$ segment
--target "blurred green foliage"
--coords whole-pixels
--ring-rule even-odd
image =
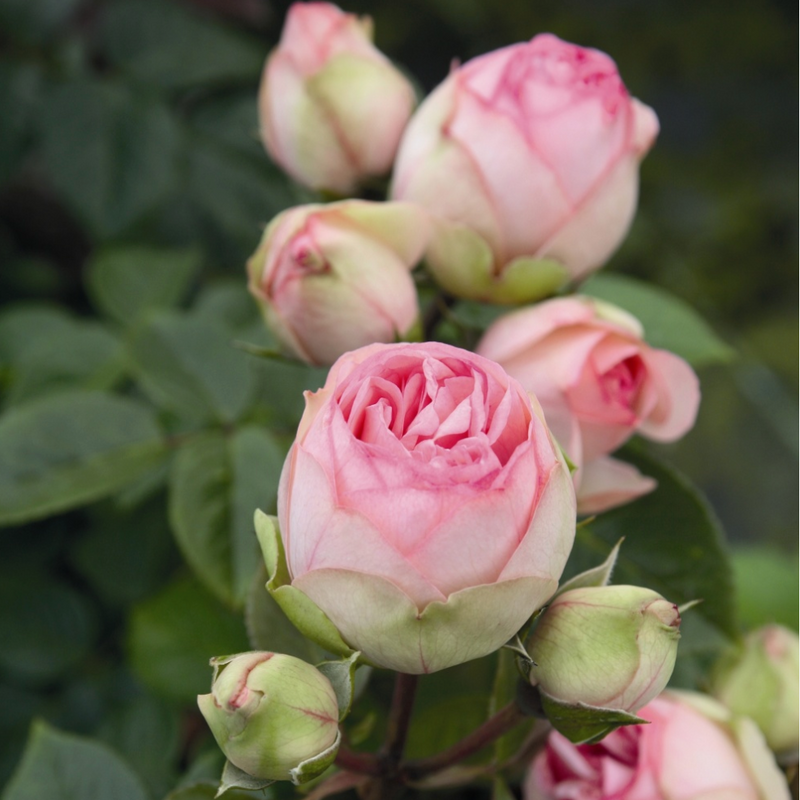
[[[252,506],[273,506],[278,471],[301,411],[301,390],[321,385],[323,371],[256,359],[231,346],[232,340],[271,345],[245,289],[244,264],[272,215],[311,196],[273,166],[259,144],[255,100],[263,59],[277,38],[288,3],[263,0],[0,0],[0,294],[6,304],[0,313],[0,517],[19,526],[0,528],[0,785],[9,778],[26,743],[31,720],[39,716],[70,735],[38,723],[8,800],[53,794],[52,771],[78,763],[136,797],[211,798],[221,759],[192,703],[209,679],[208,656],[249,647],[242,607],[255,642],[275,612],[254,600]],[[658,144],[643,164],[640,212],[629,237],[606,270],[661,287],[700,312],[717,335],[708,337],[679,302],[650,320],[655,336],[664,335],[664,320],[679,319],[687,357],[698,356],[704,399],[696,429],[678,444],[653,448],[704,490],[734,543],[739,620],[749,627],[773,620],[797,627],[797,124],[797,5],[789,2],[668,2],[664,0],[506,0],[353,0],[346,8],[374,16],[377,44],[430,90],[445,76],[451,63],[547,31],[613,55],[630,90],[657,110],[662,125]],[[411,750],[428,755],[484,718],[495,663],[490,659],[430,677],[422,697],[433,705],[412,731]],[[370,745],[389,685],[376,674],[354,724]],[[686,634],[696,644],[729,632],[734,614],[716,604]],[[659,510],[659,560],[668,559],[671,527],[687,517],[671,515],[668,495],[652,496]],[[583,535],[607,550],[625,523],[609,514]],[[719,546],[716,521],[695,519],[673,535],[677,544],[696,534]],[[616,283],[642,302],[637,283],[602,274],[593,291],[600,296]],[[632,543],[628,570],[641,570],[648,553]],[[454,319],[475,323],[476,309],[454,308]],[[723,562],[703,576],[730,582]],[[686,661],[681,680],[693,681],[693,665]],[[688,489],[681,509],[697,508]]]

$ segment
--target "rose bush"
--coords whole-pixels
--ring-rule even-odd
[[[309,205],[292,208],[277,216],[265,230],[260,245],[248,262],[249,288],[261,307],[266,322],[287,352],[311,364],[331,364],[343,353],[374,342],[390,342],[407,335],[418,319],[417,293],[410,272],[422,254],[428,234],[425,213],[408,203],[375,203],[353,200],[325,205]]]
[[[487,330],[476,351],[496,361],[540,400],[549,426],[571,460],[579,467],[575,475],[580,512],[594,513],[628,501],[653,489],[656,482],[640,475],[634,467],[607,456],[636,433],[659,442],[673,441],[687,432],[694,423],[700,400],[698,379],[689,364],[670,352],[649,347],[643,340],[643,330],[637,319],[613,305],[589,298],[576,296],[552,300],[502,316]]]
[[[732,719],[721,705],[707,697],[685,693],[665,693],[637,713],[651,724],[619,728],[596,745],[574,745],[555,731],[550,734],[546,748],[535,759],[524,786],[523,800],[789,800],[788,788],[760,734],[750,719]]]
[[[583,587],[560,593],[538,621],[528,647],[533,663],[529,679],[551,697],[561,702],[634,712],[655,698],[665,687],[672,674],[677,654],[680,620],[679,608],[654,591],[638,586],[614,585]]]
[[[278,47],[271,53],[265,66],[259,96],[259,115],[263,142],[271,157],[296,180],[313,188],[349,194],[363,178],[385,175],[390,170],[400,138],[414,105],[414,92],[409,82],[372,43],[372,27],[370,18],[360,19],[328,3],[294,3],[290,8]]]
[[[659,128],[652,109],[630,97],[611,58],[601,52],[566,43],[547,33],[528,42],[507,47],[474,59],[452,73],[417,110],[404,135],[395,165],[392,197],[417,202],[437,215],[439,220],[427,259],[438,281],[456,296],[502,302],[522,302],[543,297],[568,280],[582,277],[605,262],[624,237],[637,206],[638,164],[653,142]]]
[[[496,364],[469,352],[440,343],[373,345],[345,355],[335,363],[322,390],[306,396],[306,408],[279,485],[278,518],[292,584],[323,609],[347,643],[375,664],[407,673],[431,672],[490,653],[505,643],[554,592],[574,540],[575,498],[569,473],[536,402]]]

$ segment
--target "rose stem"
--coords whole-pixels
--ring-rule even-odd
[[[335,761],[336,765],[348,772],[372,776],[377,776],[381,774],[380,764],[375,756],[369,753],[359,752],[351,750],[343,743],[341,743]]]
[[[403,766],[403,774],[409,779],[414,780],[439,771],[455,764],[467,758],[512,729],[526,717],[513,701],[500,710],[470,734],[449,748],[432,757],[410,761]]]

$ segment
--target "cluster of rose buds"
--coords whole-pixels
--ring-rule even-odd
[[[649,588],[608,584],[614,559],[558,587],[576,535],[576,514],[601,512],[653,490],[656,482],[609,455],[637,433],[661,443],[678,439],[694,425],[700,398],[697,376],[680,357],[647,345],[639,320],[608,303],[577,295],[546,300],[603,265],[625,237],[636,208],[639,164],[659,132],[655,113],[629,95],[610,57],[545,34],[475,59],[454,70],[414,113],[414,92],[406,77],[371,43],[371,24],[324,2],[292,5],[280,43],[266,63],[259,100],[262,136],[268,153],[293,179],[320,193],[320,202],[288,209],[271,221],[247,266],[250,290],[284,353],[312,365],[332,365],[323,388],[305,394],[306,407],[280,477],[277,520],[258,512],[256,526],[273,598],[302,634],[345,661],[417,675],[449,668],[509,646],[518,653],[523,691],[556,728],[527,775],[526,800],[761,799],[789,796],[754,722],[738,715],[752,715],[776,751],[797,751],[797,717],[780,712],[785,705],[797,708],[797,643],[775,629],[755,636],[718,666],[714,692],[731,710],[700,696],[663,694],[676,660],[682,609]],[[212,692],[199,698],[200,709],[231,764],[252,780],[310,781],[334,762],[341,738],[338,724],[351,703],[320,669],[285,655],[258,652],[217,659]],[[423,260],[443,299],[530,305],[498,317],[473,353],[441,342],[415,342],[423,332],[413,269]],[[371,194],[392,171],[386,202],[347,197],[368,186]],[[378,760],[364,774],[381,773]]]

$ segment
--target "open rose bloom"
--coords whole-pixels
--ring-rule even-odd
[[[324,189],[342,194],[351,193],[362,179],[389,173],[400,138],[414,105],[414,94],[410,83],[372,43],[372,27],[369,18],[360,19],[328,3],[294,3],[289,10],[279,46],[270,54],[264,70],[259,97],[259,112],[263,142],[271,157],[296,180],[314,189]]]
[[[443,343],[372,345],[346,355],[336,361],[322,390],[306,396],[306,409],[280,480],[278,514],[291,583],[323,609],[347,643],[375,664],[407,673],[430,672],[485,655],[503,645],[554,592],[574,541],[575,499],[569,472],[536,404],[496,363]]]
[[[524,800],[789,800],[788,788],[755,725],[747,718],[733,719],[721,705],[702,695],[669,692],[662,695],[636,713],[651,724],[619,728],[596,745],[575,745],[555,731],[550,734],[546,748],[536,757],[524,787]]]
[[[502,316],[487,330],[476,350],[497,362],[539,399],[551,430],[572,461],[579,467],[575,475],[580,512],[594,513],[628,501],[655,488],[655,481],[642,475],[632,466],[607,456],[636,433],[662,443],[682,437],[694,424],[700,399],[698,378],[688,364],[670,352],[649,347],[643,340],[643,331],[639,321],[619,308],[590,298],[576,296],[549,301]]]
[[[500,302],[525,302],[548,295],[560,285],[588,274],[606,261],[625,236],[637,205],[639,163],[659,132],[657,118],[650,108],[630,97],[610,56],[565,42],[550,34],[541,34],[529,42],[503,48],[474,59],[452,73],[420,107],[409,124],[399,150],[393,178],[392,197],[419,203],[438,216],[438,227],[427,256],[430,267],[440,284],[456,296]]]

